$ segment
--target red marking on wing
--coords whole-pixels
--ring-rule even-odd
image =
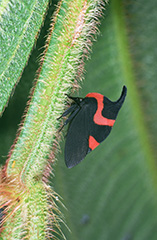
[[[99,145],[99,144],[95,139],[94,137],[90,135],[89,138],[89,148],[93,150],[94,149]]]
[[[102,111],[104,107],[103,100],[104,100],[104,96],[102,94],[96,93],[90,93],[85,96],[87,97],[91,97],[96,99],[97,100],[97,104],[98,104],[97,110],[95,114],[93,119],[96,124],[101,125],[113,126],[115,122],[115,120],[106,118],[102,115]]]

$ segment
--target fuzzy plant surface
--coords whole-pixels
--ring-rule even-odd
[[[7,161],[2,167],[0,178],[0,221],[1,225],[0,240],[27,239],[41,239],[96,240],[156,240],[157,210],[157,178],[156,157],[157,129],[155,124],[157,115],[156,107],[157,97],[156,93],[157,85],[156,79],[157,71],[155,64],[157,59],[156,44],[157,34],[156,27],[157,5],[154,0],[127,1],[113,0],[104,6],[105,1],[93,0],[65,0],[52,2],[44,1],[19,1],[0,1],[0,72],[2,73],[0,81],[0,110],[2,116],[0,120],[0,158]],[[101,20],[100,34],[92,49],[91,58],[85,66],[84,83],[79,95],[83,97],[89,92],[98,92],[113,100],[117,99],[124,84],[128,87],[128,92],[126,100],[109,138],[87,156],[85,160],[77,166],[71,169],[66,169],[62,152],[64,152],[64,141],[59,148],[59,140],[62,133],[57,133],[61,123],[56,120],[63,112],[67,101],[65,94],[73,94],[83,76],[84,63],[89,54],[92,40],[96,37],[99,20]],[[58,4],[49,26],[47,26],[48,16],[52,16],[53,5]],[[30,94],[29,101],[21,106],[24,96],[28,98]],[[29,80],[35,76],[34,86]],[[23,105],[27,105],[23,114]],[[21,124],[19,118],[23,115]],[[103,10],[104,17],[100,18]],[[31,87],[31,94],[27,93]],[[16,138],[13,142],[17,128]],[[60,147],[61,153],[57,154]],[[63,130],[64,136],[67,130]],[[11,145],[11,151],[7,154]]]
[[[47,0],[32,0],[16,1],[2,0],[0,3],[0,116],[5,108],[8,102],[9,97],[13,93],[16,86],[19,80],[23,70],[27,62],[32,48],[36,41],[37,36],[44,18],[49,1]]]
[[[0,178],[0,199],[1,219],[0,239],[45,239],[49,238],[58,239],[56,231],[60,232],[64,239],[64,235],[60,227],[61,215],[55,202],[59,202],[59,198],[55,192],[51,190],[48,181],[49,176],[52,171],[51,165],[56,162],[55,155],[58,149],[59,132],[60,123],[57,119],[63,111],[67,95],[72,88],[76,88],[82,77],[84,61],[89,55],[89,51],[92,41],[96,35],[99,22],[105,2],[98,0],[93,1],[89,0],[60,0],[52,18],[48,35],[45,43],[44,50],[40,58],[40,66],[37,72],[36,80],[32,89],[30,97],[21,123],[18,130],[17,135],[6,162],[1,171]],[[18,81],[20,75],[27,60],[42,22],[43,17],[46,11],[48,1],[34,1],[30,2],[16,1],[1,1],[1,33],[2,39],[1,48],[3,61],[1,67],[2,72],[0,92],[1,100],[1,112],[3,111],[10,95]],[[7,48],[9,44],[13,46]]]

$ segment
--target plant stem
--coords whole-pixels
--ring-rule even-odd
[[[61,124],[56,120],[63,111],[65,105],[66,95],[77,83],[81,79],[83,70],[84,61],[88,54],[92,39],[97,33],[98,18],[101,14],[103,5],[101,0],[61,0],[53,18],[48,38],[46,43],[45,50],[41,59],[41,65],[38,74],[25,115],[9,157],[1,175],[2,202],[1,207],[6,207],[6,214],[12,214],[4,224],[4,229],[2,232],[2,239],[20,239],[24,237],[28,239],[44,239],[49,234],[48,223],[50,216],[50,207],[53,209],[53,221],[51,229],[52,236],[55,228],[58,228],[58,216],[54,214],[57,210],[55,203],[55,193],[48,191],[42,180],[46,182],[51,170],[50,163],[55,162],[55,153],[58,143],[58,130]],[[10,200],[12,204],[9,204]]]

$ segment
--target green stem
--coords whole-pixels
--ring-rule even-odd
[[[41,66],[38,72],[38,78],[33,89],[31,99],[28,105],[27,113],[23,122],[19,130],[18,136],[12,149],[8,160],[3,172],[2,181],[2,186],[5,191],[5,195],[10,196],[10,192],[14,191],[12,198],[12,206],[19,211],[15,211],[14,220],[12,220],[13,216],[6,221],[4,230],[2,233],[3,240],[8,238],[7,232],[11,232],[9,239],[19,239],[24,236],[30,239],[45,239],[48,233],[47,224],[50,218],[50,211],[49,205],[53,209],[53,213],[57,211],[55,204],[54,197],[50,200],[50,195],[54,196],[55,192],[50,194],[42,183],[43,175],[46,182],[51,170],[49,166],[50,159],[53,163],[55,160],[54,154],[57,149],[58,139],[58,131],[60,124],[56,119],[60,116],[64,109],[66,97],[65,93],[69,93],[72,88],[82,76],[84,60],[88,53],[92,38],[97,32],[98,17],[101,15],[102,5],[102,0],[61,0],[54,17],[41,62]],[[54,230],[54,227],[58,228],[57,217],[54,213],[51,234]],[[12,211],[11,206],[8,212]]]

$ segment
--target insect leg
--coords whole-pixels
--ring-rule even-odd
[[[75,111],[73,111],[71,115],[67,118],[63,125],[60,129],[59,132],[63,129],[65,125],[66,125],[73,119],[80,109],[80,108],[77,107]]]
[[[72,105],[68,108],[68,109],[64,111],[62,115],[58,118],[56,119],[58,120],[63,117],[67,115],[71,112],[75,110],[75,108],[79,107],[75,104],[74,104]]]

